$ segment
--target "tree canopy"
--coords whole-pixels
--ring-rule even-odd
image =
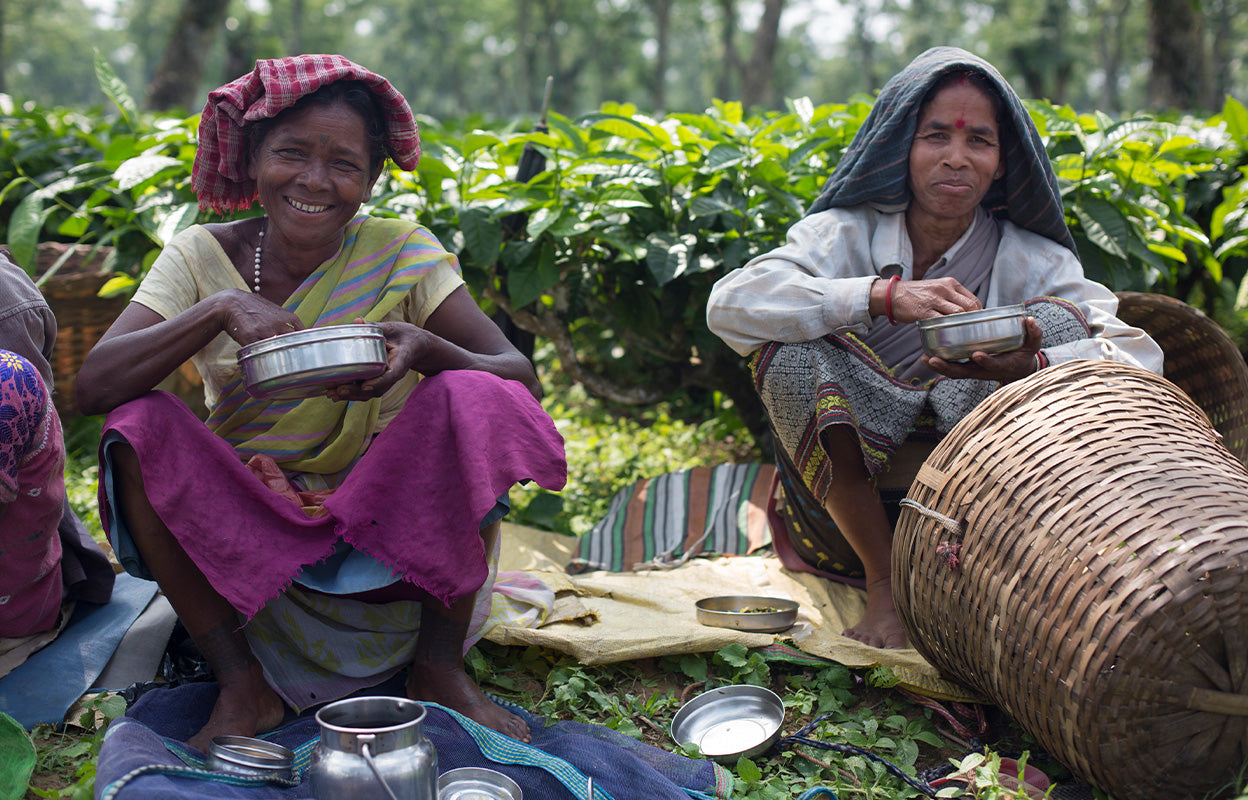
[[[1227,95],[1243,97],[1248,86],[1248,0],[1071,0],[521,0],[423,0],[76,0],[0,0],[0,90],[46,105],[86,106],[104,101],[92,77],[92,49],[97,49],[152,108],[193,111],[209,89],[249,70],[254,59],[304,52],[339,52],[389,77],[419,112],[439,119],[479,114],[495,118],[535,113],[548,75],[554,77],[551,107],[565,114],[585,113],[606,101],[626,101],[655,113],[706,108],[717,98],[778,111],[794,96],[830,103],[873,91],[921,50],[936,44],[960,45],[994,62],[1024,96],[1113,114],[1146,110],[1216,111]]]

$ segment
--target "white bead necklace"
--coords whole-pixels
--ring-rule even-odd
[[[254,263],[253,293],[259,294],[261,287],[261,262],[263,239],[265,232],[265,228],[267,221],[267,217],[262,219],[261,225],[258,236],[258,243],[255,250]]]

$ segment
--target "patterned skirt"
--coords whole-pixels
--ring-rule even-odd
[[[868,474],[876,477],[906,440],[938,441],[999,385],[994,382],[937,378],[922,384],[903,381],[853,334],[832,334],[810,342],[765,345],[752,356],[750,364],[756,388],[766,408],[775,441],[778,481],[772,516],[782,530],[773,530],[773,538],[783,537],[804,563],[818,571],[853,579],[863,576],[861,563],[822,505],[834,478],[822,442],[822,434],[830,425],[845,424],[855,429]],[[1036,319],[1043,333],[1042,346],[1054,346],[1090,337],[1090,329],[1078,308],[1057,298],[1041,298],[1026,302],[1027,313]],[[904,491],[880,493],[890,520],[895,525]]]

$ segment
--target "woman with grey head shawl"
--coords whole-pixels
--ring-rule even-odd
[[[787,243],[722,278],[712,290],[706,314],[710,328],[749,362],[775,434],[780,488],[773,539],[786,565],[866,586],[865,616],[844,635],[876,647],[904,647],[905,636],[892,601],[890,561],[893,520],[874,482],[905,440],[938,440],[992,390],[1056,363],[1085,358],[1119,360],[1160,372],[1162,352],[1143,332],[1116,320],[1117,299],[1109,289],[1084,277],[1063,213],[1057,182],[1038,133],[1019,97],[991,64],[965,51],[946,47],[928,50],[887,83],[818,199],[788,233]],[[923,355],[916,320],[1014,303],[1027,305],[1026,338],[1020,349],[998,354],[976,352],[968,362],[957,363]]]

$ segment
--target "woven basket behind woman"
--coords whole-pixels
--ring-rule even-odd
[[[51,361],[54,383],[54,404],[63,420],[78,413],[75,397],[75,379],[83,360],[124,308],[127,301],[124,297],[100,298],[98,292],[114,273],[104,267],[111,247],[54,243],[43,243],[38,246],[34,275],[41,276],[59,261],[62,265],[41,285],[41,290],[56,318],[58,330]]]
[[[1161,347],[1165,354],[1164,376],[1181,388],[1203,409],[1222,436],[1227,447],[1241,462],[1248,463],[1248,365],[1233,341],[1220,326],[1201,311],[1177,299],[1158,294],[1120,291],[1118,317],[1128,324],[1145,330]]]
[[[1100,361],[1080,361],[1057,366],[998,390],[955,427],[923,465],[903,507],[893,546],[894,594],[909,641],[946,676],[989,698],[1078,776],[1121,799],[1198,797],[1229,784],[1248,757],[1248,470],[1223,445],[1201,410],[1169,381],[1134,366]]]

